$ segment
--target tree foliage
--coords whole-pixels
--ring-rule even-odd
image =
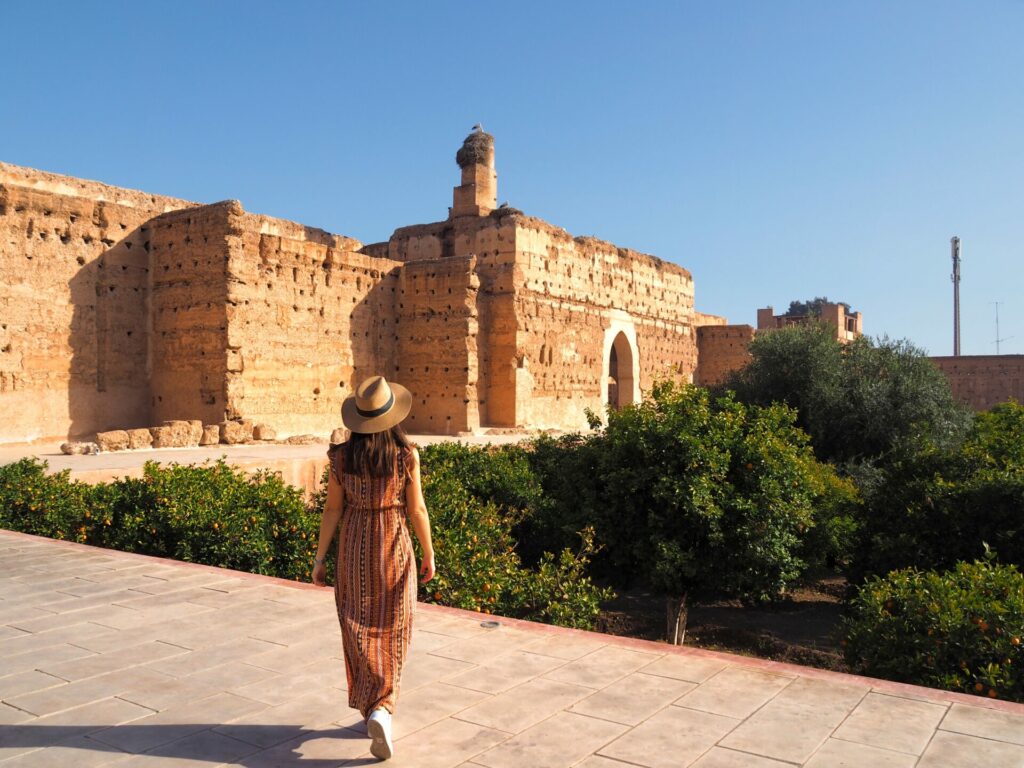
[[[926,445],[893,460],[875,483],[866,486],[862,539],[852,575],[856,578],[910,566],[926,569],[945,569],[962,560],[969,561],[982,556],[987,546],[992,548],[1003,562],[1024,565],[1024,406],[1010,402],[978,415],[964,442],[952,449]]]
[[[756,602],[774,599],[803,572],[802,543],[816,523],[816,507],[837,515],[841,492],[851,501],[856,497],[851,485],[814,459],[805,435],[794,424],[794,412],[783,406],[746,406],[730,397],[712,400],[707,390],[664,382],[654,385],[649,400],[608,413],[608,424],[591,436],[537,443],[536,459],[549,468],[542,473],[546,491],[555,502],[552,518],[571,531],[585,521],[593,522],[599,542],[606,547],[606,565],[617,584],[637,579],[676,600],[675,615],[684,619],[687,600],[713,595],[726,595]],[[557,524],[547,526],[556,536],[560,533]]]
[[[786,315],[795,316],[810,316],[819,317],[825,304],[831,303],[843,306],[848,313],[850,310],[850,305],[845,302],[832,302],[826,297],[823,296],[805,301],[794,300],[790,302]]]
[[[742,402],[763,405],[781,401],[797,410],[797,424],[810,435],[818,458],[829,462],[876,461],[920,442],[942,447],[957,445],[970,425],[970,412],[954,401],[946,378],[917,347],[904,340],[859,338],[845,345],[836,339],[832,328],[812,322],[757,335],[750,344],[751,361],[725,384]]]
[[[945,572],[902,569],[868,581],[860,590],[843,625],[845,657],[855,671],[875,677],[1024,702],[1024,577],[1017,568],[980,560],[971,564],[962,562]]]

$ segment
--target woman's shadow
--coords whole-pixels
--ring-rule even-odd
[[[198,723],[146,725],[129,723],[112,726],[90,725],[37,725],[24,723],[13,725],[0,725],[0,760],[4,751],[10,750],[10,757],[39,748],[61,748],[109,753],[111,757],[133,755],[137,757],[168,757],[210,762],[214,765],[228,764],[266,768],[273,766],[301,766],[305,768],[329,768],[375,764],[380,761],[372,756],[338,757],[305,757],[302,752],[303,745],[313,740],[330,739],[339,742],[339,752],[352,754],[354,745],[340,742],[358,739],[364,742],[368,753],[369,744],[365,731],[339,726],[323,729],[283,724],[266,725],[255,723],[238,724]],[[192,738],[207,730],[238,742],[238,748],[212,748],[209,754],[197,753],[197,745]],[[141,751],[126,751],[95,737],[101,734],[115,736],[110,740],[123,743],[156,744]],[[132,765],[146,766],[145,760],[139,760]],[[324,747],[317,747],[316,752],[323,754]]]

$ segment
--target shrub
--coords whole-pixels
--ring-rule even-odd
[[[583,530],[578,550],[563,548],[558,555],[544,551],[533,568],[525,567],[517,553],[513,527],[529,510],[514,505],[536,500],[537,483],[528,476],[529,469],[521,449],[473,448],[458,444],[445,444],[422,449],[423,494],[429,511],[438,576],[427,585],[426,601],[489,613],[591,629],[598,615],[600,602],[613,596],[610,590],[597,588],[587,574],[590,558],[595,551],[592,533]],[[515,491],[508,481],[515,477],[523,478],[523,490]],[[499,505],[494,498],[504,499],[506,506]],[[417,557],[422,556],[417,542]]]
[[[862,586],[843,624],[845,655],[850,666],[859,673],[900,681],[1024,702],[1024,576],[1014,567],[979,561],[972,564],[960,563],[951,571],[942,572],[905,569],[872,579]]]
[[[954,450],[928,446],[894,461],[880,473],[880,478],[866,493],[861,543],[852,576],[856,579],[909,566],[925,569],[948,569],[959,561],[970,561],[982,556],[986,544],[998,553],[1002,562],[1024,565],[1024,442],[1024,407],[1012,402],[978,415],[965,441]]]
[[[123,478],[93,486],[68,479],[69,471],[46,475],[47,463],[28,459],[0,467],[0,525],[15,530],[100,546],[300,580],[309,579],[318,530],[319,514],[305,507],[300,491],[284,483],[278,475],[262,471],[249,476],[219,460],[211,466],[145,463],[142,478]]]
[[[91,487],[87,484],[69,479],[70,469],[51,475],[45,473],[49,463],[32,458],[26,458],[14,463],[0,466],[0,527],[58,539],[85,541],[96,527],[104,525],[104,519],[93,515],[91,508]]]

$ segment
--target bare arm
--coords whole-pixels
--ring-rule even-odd
[[[343,509],[343,495],[341,487],[337,481],[332,467],[328,474],[328,484],[327,495],[321,521],[318,547],[313,572],[313,582],[321,586],[325,584],[325,577],[326,569],[323,562],[330,544],[334,537]]]
[[[417,450],[414,446],[410,451],[409,481],[406,486],[406,504],[408,517],[423,551],[423,561],[420,569],[421,581],[426,582],[433,578],[435,569],[434,562],[434,555],[428,513],[422,492],[419,455]]]

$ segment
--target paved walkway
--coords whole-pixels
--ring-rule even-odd
[[[0,767],[185,766],[294,766],[321,768],[374,764],[359,714],[347,708],[338,626],[330,589],[0,531]],[[713,768],[807,766],[1018,768],[1024,767],[1024,706],[722,654],[503,619],[489,629],[479,614],[420,604],[395,722],[396,766],[520,768],[567,766],[622,768],[629,766]]]

